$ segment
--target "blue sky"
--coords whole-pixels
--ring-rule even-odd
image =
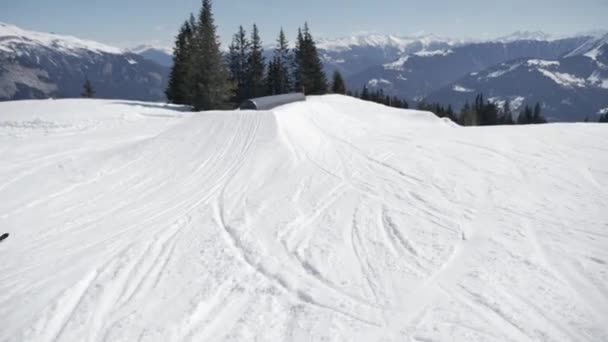
[[[215,14],[220,36],[225,44],[241,23],[247,27],[256,22],[266,43],[273,41],[280,27],[284,27],[290,38],[301,23],[308,21],[315,36],[336,37],[365,32],[400,34],[433,33],[456,38],[484,38],[505,35],[518,30],[539,30],[555,34],[565,34],[598,29],[608,29],[608,0],[425,0],[421,1],[399,0],[296,0],[214,0]],[[175,33],[181,22],[192,12],[197,12],[200,6],[200,0],[34,0],[0,0],[0,21],[17,25],[27,29],[68,34],[123,47],[146,43],[171,45]]]

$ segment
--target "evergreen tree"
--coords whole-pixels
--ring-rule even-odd
[[[95,91],[88,77],[87,77],[83,85],[83,91],[80,95],[84,98],[93,98],[95,95]]]
[[[600,115],[599,122],[600,123],[608,123],[608,113],[602,115]]]
[[[368,90],[367,85],[364,85],[363,89],[362,90],[360,98],[363,100],[370,100],[369,88]]]
[[[265,68],[265,63],[263,55],[263,49],[257,26],[255,23],[253,26],[251,38],[251,48],[250,48],[247,60],[246,85],[246,94],[248,98],[252,98],[264,96],[266,94],[266,90],[264,86]]]
[[[451,104],[449,104],[447,109],[446,112],[446,117],[447,117],[451,120],[456,123],[458,123],[458,118],[454,112],[454,111]]]
[[[293,79],[292,90],[295,92],[304,92],[302,80],[302,70],[301,66],[302,58],[302,50],[304,43],[304,37],[301,28],[298,28],[298,34],[296,40],[295,47],[293,51],[292,68],[292,81]]]
[[[295,65],[294,70],[296,87],[299,88],[307,94],[320,95],[327,93],[328,89],[326,76],[323,70],[323,66],[316,47],[316,44],[311,34],[307,22],[304,27],[304,31],[299,30],[298,35],[298,39],[296,43],[295,56]]]
[[[496,125],[500,123],[498,119],[498,107],[493,103],[488,101],[484,101],[484,97],[483,94],[478,94],[475,100],[474,108],[478,121],[477,125]]]
[[[460,116],[459,123],[464,126],[474,126],[478,125],[478,116],[475,107],[471,106],[467,101],[461,110]]]
[[[173,61],[173,65],[169,77],[167,90],[165,92],[168,101],[177,104],[191,104],[192,99],[191,84],[189,84],[192,42],[193,30],[193,15],[190,20],[185,22],[180,29],[175,42]]]
[[[534,123],[534,115],[532,110],[527,104],[522,110],[519,115],[517,120],[517,124],[530,124]]]
[[[543,117],[542,112],[542,108],[540,103],[537,103],[534,108],[532,123],[536,124],[540,124],[547,123],[547,120]]]
[[[237,105],[241,104],[243,101],[247,100],[247,94],[246,85],[247,75],[248,57],[250,53],[251,45],[247,37],[245,29],[240,25],[238,32],[233,37],[232,43],[229,48],[228,63],[230,71],[230,78],[235,88],[235,92],[233,102]]]
[[[269,63],[268,67],[267,82],[268,93],[273,95],[289,93],[292,87],[291,85],[290,66],[290,62],[291,58],[289,52],[288,42],[285,36],[283,29],[281,29],[277,42],[277,46],[275,49],[273,59]]]
[[[514,124],[513,115],[511,108],[510,101],[506,100],[504,105],[503,107],[502,120],[502,124],[506,125],[510,125]]]
[[[196,110],[224,109],[229,107],[233,89],[229,80],[229,73],[221,52],[213,16],[212,11],[212,0],[203,0],[203,5],[199,15],[199,19],[194,33],[191,63],[191,86],[193,91],[192,104]]]
[[[346,94],[346,86],[343,78],[341,74],[337,69],[334,73],[333,77],[332,88],[332,93],[339,94]]]

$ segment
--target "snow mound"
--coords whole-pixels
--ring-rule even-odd
[[[608,126],[597,124],[558,124],[524,127],[463,128],[426,112],[395,109],[342,96],[324,96],[266,111],[183,112],[184,108],[154,103],[90,100],[0,102],[0,222],[0,233],[11,233],[0,245],[0,312],[2,341],[415,341],[599,341],[608,339],[608,250],[607,219],[608,151],[605,144]]]

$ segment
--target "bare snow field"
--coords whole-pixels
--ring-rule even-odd
[[[11,236],[0,243],[0,341],[608,341],[608,124],[551,124],[542,126],[462,128],[424,112],[398,110],[341,96],[325,96],[263,112],[239,111],[191,113],[161,104],[94,100],[49,100],[0,103],[0,232]]]

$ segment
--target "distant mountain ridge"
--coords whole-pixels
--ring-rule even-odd
[[[89,78],[95,89],[96,97],[153,101],[161,101],[165,99],[164,93],[168,72],[167,68],[147,60],[139,55],[99,43],[68,36],[24,30],[13,25],[0,23],[0,100],[19,100],[17,99],[79,97],[85,79]]]
[[[608,110],[608,35],[598,39],[591,39],[564,56],[554,59],[548,60],[524,58],[512,60],[487,69],[481,72],[471,73],[452,83],[430,94],[426,99],[460,106],[480,92],[484,92],[486,96],[498,103],[504,103],[507,99],[518,104],[539,102],[543,104],[543,110],[551,121],[580,121],[588,118],[595,121],[597,116]]]
[[[137,54],[148,60],[156,63],[162,66],[169,67],[173,66],[173,53],[172,49],[164,47],[160,47],[152,45],[140,45],[136,47],[127,50],[132,53]]]
[[[359,90],[366,84],[373,87],[377,80],[384,80],[382,88],[389,93],[415,101],[420,100],[436,90],[472,72],[478,72],[493,66],[513,59],[531,57],[543,59],[555,59],[571,51],[585,42],[588,38],[570,38],[553,41],[537,41],[527,40],[508,42],[494,42],[472,43],[459,46],[443,47],[432,47],[428,49],[402,55],[394,60],[383,64],[379,64],[347,76],[347,82],[353,88]]]

